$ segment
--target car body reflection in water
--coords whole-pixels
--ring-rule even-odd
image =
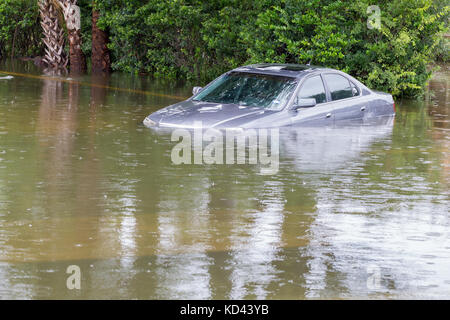
[[[235,170],[240,170],[251,175],[259,175],[257,166],[246,165],[239,168],[214,166],[184,185],[185,179],[180,176],[181,187],[193,191],[188,200],[177,191],[168,189],[163,192],[165,200],[160,202],[161,212],[159,222],[160,239],[159,246],[160,252],[197,252],[193,254],[162,255],[157,258],[162,282],[159,288],[163,298],[175,292],[177,297],[215,298],[222,297],[235,299],[283,297],[288,298],[317,297],[324,296],[324,292],[320,292],[319,287],[330,289],[327,277],[332,273],[339,274],[339,270],[324,270],[314,255],[321,257],[324,249],[331,245],[322,243],[323,234],[315,234],[315,220],[323,218],[316,213],[333,206],[331,199],[323,198],[323,194],[334,193],[333,188],[327,188],[327,180],[339,171],[358,172],[364,164],[364,152],[370,152],[373,144],[388,146],[392,143],[393,117],[387,117],[368,124],[355,123],[340,127],[287,128],[280,131],[280,160],[282,164],[280,175],[261,179],[259,183],[240,184]],[[211,180],[216,170],[232,178],[233,184],[224,186],[218,179]],[[196,234],[182,237],[191,230],[196,230]],[[328,225],[322,225],[317,230],[333,228]],[[189,220],[188,226],[175,220]],[[162,135],[170,135],[170,131],[157,132]],[[330,290],[330,296],[341,293]],[[347,210],[355,210],[351,203]],[[181,224],[185,230],[177,229]],[[329,267],[333,268],[333,263],[329,261]],[[192,213],[186,218],[186,211]],[[368,276],[365,269],[362,276]],[[187,239],[193,242],[185,244]]]
[[[381,140],[390,142],[395,118],[393,117],[381,117],[373,119],[369,122],[355,121],[331,127],[288,128],[280,130],[280,152],[285,160],[291,159],[293,167],[302,172],[330,172],[343,166],[351,166],[355,159],[359,157],[362,152],[370,150],[371,144]]]

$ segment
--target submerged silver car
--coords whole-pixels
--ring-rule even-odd
[[[306,65],[282,64],[255,64],[234,69],[217,78],[205,87],[194,87],[192,97],[186,100],[164,108],[151,114],[143,120],[147,127],[167,127],[194,128],[201,124],[201,128],[263,128],[293,126],[311,126],[341,124],[348,122],[369,122],[375,118],[395,115],[395,106],[392,95],[372,90],[348,74],[337,70]]]

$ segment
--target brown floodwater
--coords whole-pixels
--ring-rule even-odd
[[[211,164],[175,165],[171,160],[171,151],[175,144],[168,135],[160,134],[143,126],[142,121],[148,114],[190,95],[193,84],[152,80],[148,77],[116,73],[108,77],[45,77],[33,65],[16,62],[0,63],[0,299],[220,299],[411,298],[450,298],[450,220],[449,207],[450,164],[449,67],[444,65],[431,82],[424,101],[398,100],[396,120],[380,125],[343,128],[313,128],[280,133],[279,171],[274,175],[262,175],[258,165],[243,164],[227,165]],[[78,266],[81,274],[80,289],[68,289],[66,270],[71,265]]]

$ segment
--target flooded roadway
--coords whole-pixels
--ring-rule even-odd
[[[158,135],[142,125],[142,120],[150,113],[190,95],[192,85],[157,82],[148,78],[115,73],[109,78],[50,79],[41,77],[34,67],[16,63],[0,65],[0,80],[0,299],[72,299],[256,299],[375,298],[450,298],[450,207],[449,203],[450,165],[449,66],[444,66],[434,77],[425,101],[396,101],[397,115],[394,123],[372,127],[296,130],[280,135],[280,161],[278,174],[261,176],[258,165],[173,165],[170,156],[174,144],[168,136]],[[69,290],[66,285],[69,265],[79,266],[81,273],[81,289]],[[13,73],[31,74],[36,77],[8,76]]]

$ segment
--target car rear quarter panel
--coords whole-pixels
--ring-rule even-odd
[[[395,114],[394,107],[393,108],[394,101],[392,95],[391,95],[387,93],[376,91],[372,91],[372,99],[370,105],[371,114],[374,116],[388,116],[393,115]]]

